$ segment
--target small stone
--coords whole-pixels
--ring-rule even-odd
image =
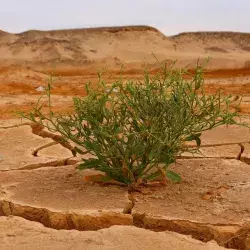
[[[153,195],[149,196],[154,199],[159,199],[163,200],[165,198],[163,196]]]
[[[35,89],[35,90],[39,92],[41,92],[45,91],[45,88],[42,86],[40,86]]]

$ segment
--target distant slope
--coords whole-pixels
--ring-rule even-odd
[[[229,53],[238,50],[244,52],[250,52],[250,33],[228,32],[190,32],[188,33],[181,33],[177,35],[169,37],[173,42],[187,48],[195,44],[202,48],[206,50],[215,51],[213,52]]]
[[[107,66],[111,68],[119,68],[121,64],[127,64],[134,68],[141,68],[147,65],[155,68],[157,64],[154,55],[160,60],[166,60],[170,62],[178,59],[178,65],[183,66],[190,66],[194,65],[198,58],[205,59],[209,56],[213,58],[212,63],[208,66],[214,69],[225,69],[250,68],[250,33],[218,32],[204,32],[184,33],[174,36],[167,37],[155,28],[146,26],[127,26],[123,27],[111,27],[47,31],[42,31],[32,30],[17,34],[11,34],[0,30],[0,67],[18,65],[25,65],[31,67],[45,66],[55,64],[59,67],[73,67],[90,68],[102,66]]]

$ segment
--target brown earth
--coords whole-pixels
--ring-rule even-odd
[[[212,246],[194,242],[185,243],[185,237],[164,231],[170,231],[191,236],[196,239],[204,242],[215,241],[220,245],[228,248],[249,249],[250,217],[249,207],[250,193],[249,142],[248,129],[234,126],[222,127],[202,134],[203,155],[196,159],[180,159],[171,167],[183,177],[182,183],[168,183],[166,187],[154,187],[142,188],[140,193],[128,194],[126,188],[115,185],[102,185],[86,182],[83,178],[97,173],[92,171],[79,171],[75,169],[80,159],[73,156],[69,149],[59,144],[47,145],[52,142],[54,137],[46,137],[42,134],[33,134],[37,131],[30,125],[14,126],[21,123],[17,120],[1,120],[0,125],[1,150],[0,161],[0,214],[5,222],[0,223],[0,228],[7,223],[13,223],[12,233],[4,231],[0,235],[6,243],[6,250],[22,241],[25,247],[32,248],[36,242],[29,239],[33,236],[28,231],[19,236],[18,216],[30,221],[39,222],[48,228],[84,231],[93,230],[97,232],[92,236],[95,240],[95,235],[105,231],[97,231],[115,225],[121,225],[122,227],[109,228],[109,234],[115,237],[117,230],[123,232],[126,240],[124,248],[131,244],[132,249],[144,249],[143,245],[138,248],[130,242],[130,237],[151,234],[155,241],[148,243],[139,242],[150,248],[152,244],[164,244],[165,240],[172,239],[178,250],[179,245],[188,250],[188,244],[194,244],[193,248],[202,249]],[[51,229],[37,229],[37,224],[25,222],[27,226],[36,231],[35,238],[40,239],[42,232],[53,232],[52,240],[46,239],[45,244],[65,244],[65,249],[70,249],[66,239],[62,240],[64,233],[60,231],[48,231]],[[166,232],[159,235],[152,232],[142,231],[132,227],[128,234],[128,225],[152,230]],[[241,159],[236,159],[239,152],[238,143],[242,143],[246,147]],[[83,247],[85,243],[81,241],[73,241],[74,246]],[[109,246],[104,232],[103,239],[106,243],[102,248]],[[17,216],[9,218],[6,223],[5,216]],[[244,117],[244,121],[249,121],[249,117]],[[32,155],[37,148],[37,156]],[[81,233],[87,238],[89,233]],[[8,241],[10,233],[12,242]],[[214,244],[212,249],[217,249]],[[70,233],[74,239],[74,233]]]
[[[91,231],[80,232],[75,230],[69,231],[62,230],[58,231],[44,227],[38,223],[29,221],[16,217],[0,217],[0,230],[1,250],[12,250],[14,245],[19,250],[47,249],[60,250],[72,249],[77,250],[85,249],[92,250],[97,250],[101,249],[108,250],[114,250],[118,249],[125,250],[130,249],[134,250],[141,249],[149,250],[153,249],[166,250],[174,249],[179,250],[187,249],[200,250],[216,250],[225,249],[211,242],[206,244],[195,240],[189,237],[169,232],[162,232],[158,233],[130,226],[113,226],[107,229],[103,229],[95,232]]]
[[[58,137],[28,124],[18,127],[21,121],[16,119],[15,111],[28,111],[42,92],[36,89],[47,86],[48,72],[54,72],[57,77],[52,89],[52,103],[55,111],[64,112],[72,110],[72,97],[86,95],[84,84],[88,81],[98,83],[97,70],[107,68],[107,72],[102,76],[110,82],[116,77],[120,77],[120,66],[124,65],[123,71],[125,79],[140,78],[145,66],[154,74],[159,68],[159,62],[151,55],[152,51],[159,61],[165,61],[170,65],[178,58],[176,66],[188,67],[191,72],[198,59],[203,63],[209,55],[213,58],[207,65],[205,83],[207,93],[213,93],[220,88],[225,94],[244,95],[240,108],[241,113],[248,115],[250,111],[250,59],[250,34],[226,32],[209,32],[185,33],[170,37],[166,37],[154,28],[144,26],[128,27],[49,31],[29,31],[18,34],[0,32],[0,203],[0,229],[1,249],[155,249],[223,249],[223,247],[238,249],[250,249],[250,185],[250,145],[249,129],[232,126],[219,128],[202,134],[202,155],[183,154],[173,167],[183,178],[182,184],[168,183],[167,187],[151,187],[141,189],[140,193],[128,194],[125,187],[114,185],[100,185],[83,181],[88,177],[97,173],[92,171],[79,172],[75,168],[81,159],[74,157],[71,145],[59,143]],[[243,120],[250,122],[249,116],[244,116]]]
[[[206,66],[206,86],[207,92],[212,93],[221,88],[225,94],[244,95],[240,110],[244,113],[250,113],[249,99],[250,93],[249,85],[250,81],[250,51],[249,46],[250,34],[246,33],[220,32],[209,32],[183,33],[175,36],[167,37],[154,28],[145,26],[131,26],[127,27],[119,27],[84,29],[49,31],[29,31],[18,34],[13,34],[5,32],[0,32],[0,105],[1,111],[0,118],[6,119],[13,117],[13,110],[20,109],[28,110],[30,106],[24,99],[34,96],[34,100],[41,92],[36,91],[37,86],[47,86],[48,72],[54,72],[58,77],[54,83],[53,94],[62,96],[85,95],[84,83],[91,81],[95,84],[98,80],[97,69],[107,69],[103,77],[109,80],[120,75],[120,69],[123,64],[124,78],[140,78],[145,67],[152,72],[156,72],[159,68],[159,61],[172,65],[177,59],[176,67],[187,67],[191,69],[196,65],[198,57],[201,63],[209,57],[213,57]],[[70,110],[70,103],[64,103],[63,107],[56,105],[58,110],[64,112]],[[10,99],[9,103],[2,103],[4,98]]]
[[[150,54],[153,53],[160,60],[174,61],[179,58],[177,66],[182,65],[193,67],[198,57],[202,60],[210,56],[214,58],[213,63],[209,63],[209,68],[215,70],[235,70],[249,75],[249,59],[250,51],[249,47],[250,35],[246,33],[220,32],[207,32],[185,33],[170,37],[166,37],[155,28],[144,26],[132,26],[128,27],[118,27],[68,30],[48,31],[29,31],[18,34],[2,33],[0,35],[1,69],[5,71],[8,66],[24,67],[25,66],[35,69],[48,69],[48,66],[54,66],[55,70],[70,74],[80,72],[85,69],[81,74],[85,74],[89,72],[95,73],[98,65],[109,66],[113,71],[119,69],[121,63],[128,65],[127,69],[131,72],[135,72],[147,64],[151,69],[159,67],[154,57]]]

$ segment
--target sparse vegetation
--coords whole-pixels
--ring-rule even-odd
[[[218,92],[213,95],[206,95],[204,89],[203,68],[198,65],[190,80],[186,80],[184,76],[189,72],[183,69],[178,70],[168,69],[164,65],[161,72],[152,76],[145,72],[143,81],[126,81],[121,78],[110,84],[102,80],[100,73],[98,87],[86,83],[87,97],[74,97],[74,113],[64,115],[54,114],[51,105],[51,83],[49,83],[46,93],[48,97],[48,104],[51,111],[47,115],[43,113],[43,105],[39,101],[30,114],[21,113],[21,116],[46,127],[51,131],[60,133],[64,139],[72,142],[76,145],[75,149],[77,153],[83,156],[79,169],[96,169],[105,173],[103,181],[115,180],[130,187],[156,180],[166,183],[167,179],[179,182],[182,178],[177,174],[169,169],[170,164],[175,162],[177,156],[184,152],[198,152],[201,141],[200,137],[202,132],[224,124],[236,124],[237,112],[230,112],[231,96],[224,97]],[[190,147],[186,144],[192,141],[196,142],[196,147]],[[87,159],[83,157],[87,153],[92,156]]]

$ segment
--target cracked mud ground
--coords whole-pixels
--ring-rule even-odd
[[[169,183],[165,189],[157,188],[146,188],[129,197],[126,189],[116,186],[103,186],[84,183],[83,178],[92,171],[78,172],[75,167],[79,159],[72,156],[72,152],[69,146],[56,143],[58,138],[43,131],[27,126],[0,129],[0,250],[21,249],[173,249],[222,249],[227,248],[250,249],[249,222],[249,191],[250,135],[249,130],[232,127],[228,129],[224,127],[203,135],[204,146],[201,150],[203,155],[183,155],[174,168],[183,176],[183,182],[179,184]],[[206,60],[209,54],[213,59],[206,75],[206,91],[213,94],[220,88],[224,94],[244,95],[240,106],[240,113],[250,114],[250,101],[249,35],[238,33],[187,33],[167,38],[153,27],[127,27],[124,29],[114,28],[84,30],[52,31],[48,32],[30,31],[20,34],[11,34],[0,31],[1,55],[0,80],[0,119],[13,119],[13,111],[18,110],[28,111],[37,102],[38,94],[37,89],[46,87],[47,76],[43,69],[55,72],[60,78],[54,83],[53,94],[53,107],[58,113],[72,110],[72,96],[85,95],[84,83],[90,81],[94,84],[98,82],[97,69],[103,69],[108,65],[114,75],[120,77],[121,65],[124,65],[124,75],[130,79],[141,78],[146,65],[154,72],[159,66],[149,52],[153,49],[159,60],[166,60],[171,64],[178,58],[177,67],[184,67],[196,64],[198,58]],[[16,120],[0,120],[0,126],[7,127],[21,122]],[[208,144],[218,145],[213,147],[204,147]],[[110,73],[103,77],[110,78]],[[129,198],[134,200],[134,205]]]
[[[131,203],[126,188],[113,185],[104,186],[83,182],[84,176],[91,175],[91,171],[76,171],[76,165],[79,159],[72,156],[71,148],[66,145],[56,144],[56,137],[39,132],[30,125],[15,127],[21,121],[13,120],[1,120],[0,125],[0,144],[0,230],[1,249],[118,249],[219,249],[227,248],[242,249],[250,249],[250,168],[249,164],[250,149],[249,144],[250,134],[247,128],[228,127],[220,128],[203,134],[203,145],[218,145],[202,148],[203,155],[198,155],[191,159],[178,159],[177,163],[172,166],[183,178],[183,182],[179,184],[169,183],[167,187],[161,188],[157,187],[143,188],[140,193],[134,193],[133,198],[135,202],[130,214],[123,213]],[[245,147],[240,159],[236,158],[240,152],[239,142]],[[33,156],[35,150],[38,156]]]

